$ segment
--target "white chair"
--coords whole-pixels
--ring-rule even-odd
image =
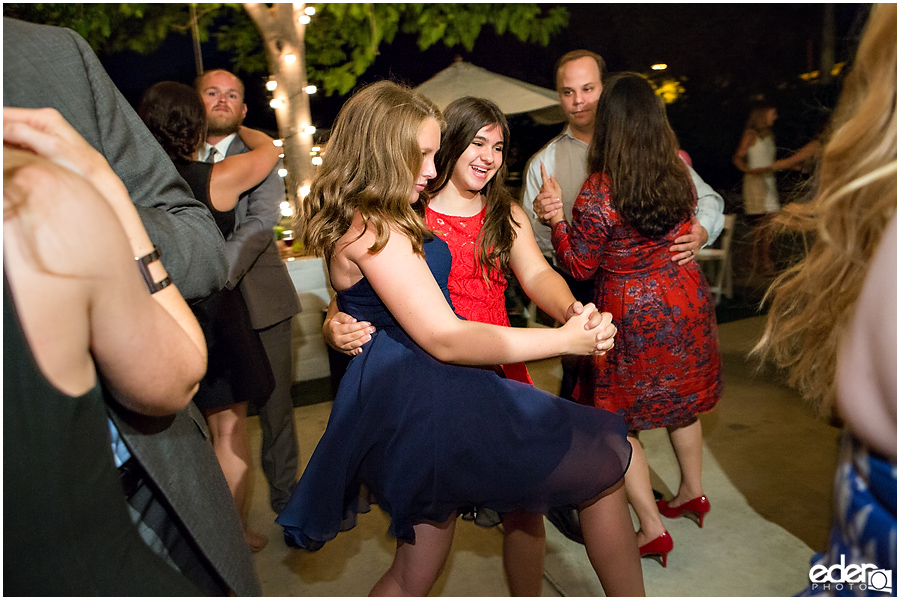
[[[709,284],[709,291],[714,296],[716,305],[718,305],[723,294],[730,300],[733,296],[731,247],[736,217],[733,213],[724,216],[724,226],[718,241],[720,248],[704,248],[699,251],[697,258],[707,277]]]

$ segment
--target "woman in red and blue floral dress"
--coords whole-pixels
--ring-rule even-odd
[[[672,261],[668,250],[674,239],[689,232],[696,199],[689,174],[678,154],[678,144],[662,106],[648,82],[639,75],[625,72],[606,83],[598,105],[595,130],[588,157],[590,175],[573,207],[573,224],[565,223],[561,211],[549,218],[557,258],[578,280],[594,279],[596,305],[612,313],[618,330],[615,350],[604,357],[585,357],[574,396],[580,401],[621,414],[628,422],[634,454],[626,478],[626,492],[640,522],[638,541],[643,556],[659,556],[663,562],[674,545],[659,516],[693,516],[701,526],[709,505],[701,486],[702,431],[697,415],[713,409],[723,388],[714,309],[703,274],[694,260],[682,266]],[[638,431],[666,427],[681,470],[681,482],[675,499],[654,501],[646,458],[637,437]]]

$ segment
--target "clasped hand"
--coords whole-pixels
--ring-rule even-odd
[[[612,322],[612,314],[607,312],[599,312],[593,303],[583,305],[577,301],[567,309],[567,321],[562,327],[573,335],[573,341],[568,354],[592,355],[603,356],[614,347],[614,338],[617,332],[617,328]]]

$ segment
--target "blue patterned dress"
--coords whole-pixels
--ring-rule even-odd
[[[595,173],[585,183],[574,205],[572,225],[559,222],[552,228],[552,241],[558,261],[578,280],[594,279],[594,303],[601,310],[610,312],[618,329],[615,346],[605,357],[587,357],[582,360],[575,397],[580,402],[622,414],[632,431],[690,424],[698,413],[708,412],[716,405],[722,389],[721,367],[714,307],[705,278],[696,262],[692,261],[681,267],[672,261],[669,249],[676,237],[689,233],[691,225],[688,218],[657,240],[644,237],[620,216],[614,207],[607,177]]]
[[[879,588],[887,581],[881,572],[872,574],[873,568],[866,569],[865,586],[854,583],[812,582],[799,596],[896,596],[897,550],[897,483],[896,464],[868,451],[862,443],[848,431],[844,433],[834,487],[834,516],[828,550],[814,556],[810,566],[821,565],[829,569],[843,561],[844,565],[874,565],[877,569],[891,571],[890,594]],[[835,569],[834,574],[837,579],[841,578]],[[872,575],[871,586],[867,575]]]

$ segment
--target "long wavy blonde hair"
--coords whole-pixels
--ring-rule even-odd
[[[897,125],[896,114],[897,76],[897,8],[895,4],[874,4],[851,71],[846,80],[823,152],[815,194],[808,204],[787,204],[773,224],[815,237],[806,258],[783,273],[773,282],[763,301],[772,300],[765,331],[753,353],[788,370],[788,382],[817,407],[821,415],[830,415],[836,398],[835,375],[838,351],[873,255],[892,216],[896,213]]]
[[[369,253],[378,253],[387,242],[392,226],[409,237],[416,252],[422,254],[424,239],[431,235],[420,217],[410,205],[409,199],[422,163],[422,155],[418,142],[419,129],[428,118],[434,119],[443,127],[440,110],[430,100],[408,88],[389,81],[380,81],[358,91],[342,108],[337,118],[320,170],[303,202],[296,228],[302,231],[302,241],[307,249],[330,260],[335,244],[351,225],[356,210],[362,216],[366,228],[372,226],[376,233],[376,241],[369,249]]]

